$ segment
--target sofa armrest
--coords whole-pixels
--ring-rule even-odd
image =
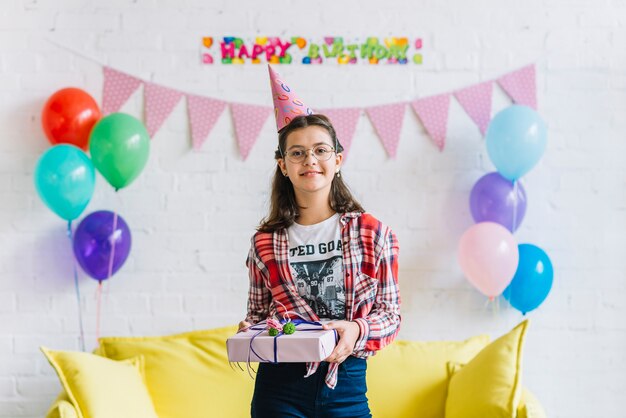
[[[62,391],[53,403],[46,414],[46,418],[78,418],[78,414],[72,403],[70,401],[65,391]]]
[[[535,396],[529,391],[525,388],[523,388],[522,397],[518,408],[517,415],[518,418],[548,418],[545,411]]]

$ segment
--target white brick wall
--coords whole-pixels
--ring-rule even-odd
[[[341,36],[350,37],[401,35],[424,38],[424,66],[287,66],[280,71],[314,108],[380,104],[445,92],[497,76],[534,61],[537,65],[540,112],[549,125],[549,145],[543,160],[524,180],[529,199],[527,218],[516,235],[520,242],[532,242],[546,249],[555,266],[555,285],[547,301],[532,317],[524,358],[524,380],[554,418],[625,417],[620,399],[626,391],[626,129],[626,2],[615,0],[541,1],[509,2],[452,0],[445,2],[377,1],[310,2],[200,1],[121,0],[102,2],[67,0],[35,2],[4,0],[0,10],[0,417],[41,417],[60,388],[56,378],[37,348],[41,345],[62,349],[79,349],[78,326],[69,244],[63,223],[37,198],[32,180],[35,163],[48,144],[40,127],[40,111],[47,97],[58,88],[75,85],[101,99],[102,75],[100,65],[46,42],[48,37],[121,70],[174,88],[233,101],[270,105],[265,66],[202,66],[197,60],[201,37],[227,35]],[[139,180],[116,195],[99,175],[94,198],[84,213],[102,209],[118,210],[133,230],[133,249],[125,267],[104,287],[101,331],[103,335],[155,335],[236,323],[244,314],[247,280],[244,262],[253,229],[266,210],[275,143],[274,123],[269,119],[246,163],[238,157],[229,113],[223,115],[200,153],[191,152],[185,106],[179,105],[153,140],[149,163]],[[401,245],[401,281],[404,321],[400,337],[416,339],[458,339],[484,332],[499,336],[522,318],[504,303],[497,314],[484,307],[485,299],[464,280],[456,261],[456,247],[461,233],[472,224],[467,202],[470,188],[482,174],[493,170],[480,135],[456,102],[452,101],[447,149],[439,154],[408,109],[396,161],[387,159],[368,119],[363,115],[343,174],[365,207],[396,229]],[[96,283],[81,273],[80,282],[88,349],[95,347]],[[139,117],[143,111],[139,92],[122,109]],[[494,112],[510,104],[498,87],[494,92]]]

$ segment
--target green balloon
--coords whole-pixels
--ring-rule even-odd
[[[122,113],[113,113],[103,118],[95,125],[90,134],[89,142],[91,155],[94,166],[113,187],[117,190],[127,186],[138,176],[143,169],[148,159],[150,144],[149,134],[142,122],[132,116]]]

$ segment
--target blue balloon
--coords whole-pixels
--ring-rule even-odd
[[[48,149],[40,158],[37,164],[34,177],[36,190],[43,201],[50,209],[63,219],[70,221],[77,218],[84,210],[93,195],[95,184],[95,170],[91,161],[85,153],[75,145],[61,144]]]
[[[553,281],[553,266],[547,254],[540,248],[532,244],[518,244],[519,252],[519,261],[517,270],[514,277],[509,285],[503,293],[504,298],[509,301],[512,306],[524,314],[533,310],[539,306],[545,300],[551,289]]]
[[[540,159],[545,150],[547,141],[547,130],[546,125],[537,112],[528,106],[513,105],[497,113],[488,126],[486,137],[486,144],[489,157],[501,175],[509,180],[514,181],[520,178],[533,168]]]

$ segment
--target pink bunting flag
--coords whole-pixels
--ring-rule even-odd
[[[202,145],[205,141],[216,122],[219,118],[226,106],[226,102],[201,96],[187,94],[188,111],[190,123],[193,148],[196,150],[200,149]]]
[[[144,97],[145,95],[145,117],[147,130],[151,138],[153,137],[162,125],[165,120],[171,113],[178,102],[179,102],[183,95],[180,91],[168,88],[152,83],[147,82],[145,85]]]
[[[491,118],[492,93],[493,89],[493,81],[488,81],[455,92],[454,94],[457,100],[462,107],[479,128],[482,134],[484,135]]]
[[[268,107],[235,103],[231,103],[230,106],[235,127],[236,135],[241,156],[246,160],[251,149],[255,143],[262,127],[266,120],[272,112],[272,108]]]
[[[395,158],[400,136],[400,132],[402,127],[405,110],[405,102],[397,103],[366,108],[366,111],[376,130],[388,154],[391,158]]]
[[[106,66],[104,66],[103,69],[104,76],[103,91],[103,101],[102,110],[104,116],[118,111],[143,82],[139,79]]]
[[[316,113],[328,116],[336,132],[339,141],[343,147],[344,160],[346,159],[350,149],[358,121],[361,112],[359,108],[337,108],[333,109],[325,109],[317,111]]]
[[[507,74],[496,80],[499,84],[516,104],[525,105],[537,110],[536,83],[536,73],[534,63],[519,70]]]
[[[442,94],[417,100],[412,103],[412,107],[422,122],[426,130],[441,152],[445,145],[450,98],[450,94]]]

